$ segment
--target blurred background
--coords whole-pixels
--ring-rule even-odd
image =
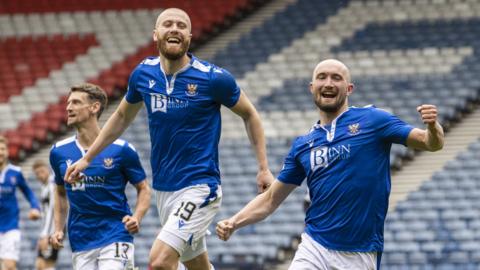
[[[273,173],[278,174],[293,137],[306,133],[319,117],[310,96],[308,86],[313,68],[321,59],[338,58],[350,67],[355,88],[349,105],[362,106],[370,104],[389,110],[414,126],[423,127],[415,107],[424,103],[438,105],[441,123],[447,131],[445,149],[436,153],[418,153],[402,146],[394,146],[391,153],[392,189],[390,208],[385,228],[385,249],[382,262],[383,269],[480,269],[480,58],[480,0],[183,0],[0,0],[0,131],[10,140],[9,151],[12,162],[22,167],[30,185],[38,196],[40,187],[31,174],[32,161],[39,158],[47,160],[52,143],[74,133],[66,127],[66,96],[70,85],[87,81],[101,85],[108,93],[111,103],[102,120],[109,116],[124,94],[130,72],[145,56],[158,55],[151,37],[156,17],[163,8],[178,7],[187,11],[192,19],[194,41],[190,50],[197,56],[229,70],[261,113],[267,138],[269,159]],[[252,269],[286,269],[298,244],[304,224],[303,203],[307,188],[299,187],[270,218],[258,224],[241,229],[225,244],[212,235],[208,237],[208,250],[217,270]],[[224,197],[223,206],[215,221],[231,216],[256,195],[255,177],[257,168],[241,119],[224,109],[220,157]],[[33,270],[40,222],[26,220],[28,205],[21,194],[17,194],[21,205],[22,248],[19,269]],[[159,227],[157,210],[152,199],[152,205],[135,240],[137,267],[147,269],[149,250]],[[123,137],[137,148],[150,178],[150,152],[146,114],[143,110]],[[67,242],[60,254],[57,269],[71,269],[70,247]],[[135,189],[127,189],[131,205],[135,205]]]

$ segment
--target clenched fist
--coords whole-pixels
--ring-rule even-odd
[[[218,222],[216,228],[216,232],[219,238],[224,241],[227,241],[234,232],[236,228],[236,227],[234,222],[230,220],[223,220]]]

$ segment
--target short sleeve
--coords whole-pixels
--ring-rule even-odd
[[[50,165],[54,173],[54,180],[57,185],[64,185],[64,181],[62,175],[61,175],[59,166],[55,151],[55,146],[53,146],[50,152],[50,158],[49,156]]]
[[[133,185],[137,184],[146,179],[146,174],[141,164],[138,154],[133,146],[129,143],[125,143],[123,147],[123,154],[122,161],[123,159],[122,167],[122,171],[127,180]]]
[[[215,67],[212,72],[213,72],[212,78],[211,89],[211,93],[212,97],[215,101],[228,107],[232,107],[236,104],[239,99],[240,95],[240,89],[235,80],[233,76],[227,70]]]
[[[286,157],[284,163],[283,167],[278,176],[278,180],[286,184],[292,184],[300,186],[305,178],[306,178],[306,174],[304,169],[300,162],[297,161],[296,153],[295,149],[296,143],[298,139],[292,144],[290,151]]]
[[[379,109],[375,109],[375,115],[376,123],[379,128],[379,134],[380,138],[389,142],[406,145],[406,141],[410,132],[413,128],[413,127],[400,119],[396,116],[386,111]]]
[[[132,104],[137,103],[143,100],[141,93],[137,90],[137,81],[139,72],[138,67],[131,73],[128,83],[127,92],[125,96],[126,101]]]

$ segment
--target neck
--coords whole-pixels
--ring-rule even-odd
[[[185,54],[180,58],[176,60],[170,60],[166,58],[162,55],[160,53],[160,61],[162,68],[165,73],[169,75],[173,74],[177,72],[184,67],[190,62],[190,57],[186,54]]]
[[[320,123],[322,126],[325,125],[331,124],[333,121],[335,119],[344,112],[347,111],[348,107],[347,103],[345,103],[340,109],[335,112],[328,112],[321,110],[319,110],[320,118]]]
[[[4,161],[6,162],[0,163],[0,171],[4,171],[2,170],[7,166],[8,162],[9,161]]]
[[[98,121],[95,119],[94,121],[90,121],[81,125],[81,126],[77,127],[77,139],[80,144],[84,149],[88,149],[93,143],[97,137],[100,132],[100,127],[99,129]]]

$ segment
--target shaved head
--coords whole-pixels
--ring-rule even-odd
[[[346,65],[340,61],[335,59],[328,59],[318,63],[314,70],[312,77],[312,81],[314,81],[317,76],[319,72],[323,71],[325,69],[334,69],[338,71],[339,73],[343,75],[347,82],[348,83],[352,82],[351,81],[350,71]]]
[[[188,26],[188,28],[191,32],[192,27],[191,25],[191,21],[189,16],[184,10],[177,8],[169,8],[162,11],[157,18],[155,26],[156,29],[162,21],[169,17],[178,17],[186,21]]]

